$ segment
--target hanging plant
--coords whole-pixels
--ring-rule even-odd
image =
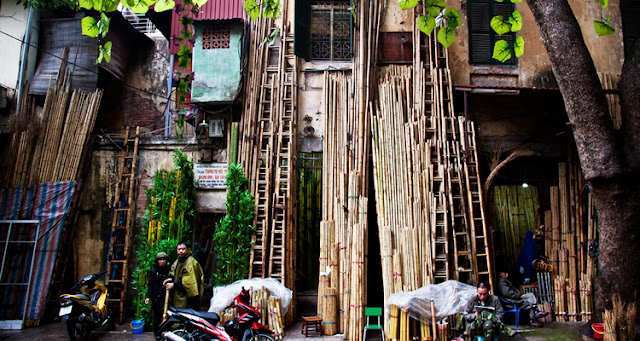
[[[241,279],[247,279],[249,272],[249,260],[252,242],[251,241],[254,230],[253,224],[255,213],[255,200],[252,194],[246,189],[248,181],[241,166],[233,163],[229,168],[226,180],[227,192],[226,207],[227,211],[225,217],[217,224],[213,239],[217,256],[216,271],[213,277],[213,284],[218,285],[225,285]]]

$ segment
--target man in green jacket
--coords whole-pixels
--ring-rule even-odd
[[[172,290],[172,306],[179,308],[187,308],[199,310],[200,298],[203,292],[203,272],[199,263],[192,257],[189,245],[185,242],[178,242],[177,247],[178,258],[173,264],[169,274],[169,278],[165,281],[167,290]]]
[[[477,294],[467,304],[464,311],[464,317],[467,322],[467,329],[475,331],[482,336],[491,341],[501,332],[505,332],[508,336],[514,336],[515,332],[501,322],[504,312],[498,297],[494,296],[489,293],[489,284],[482,282],[477,286]]]
[[[520,291],[508,280],[509,274],[503,270],[499,274],[499,286],[498,288],[499,296],[511,303],[515,305],[520,309],[529,311],[530,325],[534,327],[542,327],[542,323],[538,323],[537,319],[548,315],[548,312],[540,312],[535,305],[533,305],[525,299],[525,295],[522,295]]]

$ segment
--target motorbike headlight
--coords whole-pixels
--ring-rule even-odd
[[[72,304],[72,300],[68,298],[61,298],[60,301],[60,305],[63,306],[71,305]]]

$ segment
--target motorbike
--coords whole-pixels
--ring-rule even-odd
[[[231,320],[226,322],[222,328],[216,326],[220,320],[218,313],[200,312],[190,309],[175,308],[171,307],[167,312],[167,318],[160,326],[156,336],[161,336],[163,340],[178,341],[207,341],[211,340],[230,341],[275,341],[272,336],[273,332],[267,327],[258,322],[262,316],[260,312],[249,304],[250,300],[250,295],[249,291],[242,288],[241,292],[233,301],[230,307],[236,307],[238,310],[238,316]]]
[[[107,272],[103,271],[85,277],[72,287],[71,290],[75,294],[64,294],[60,295],[60,309],[59,314],[62,323],[66,323],[67,331],[70,339],[74,341],[79,340],[88,340],[88,336],[91,331],[106,324],[115,329],[115,325],[111,318],[111,313],[107,306],[108,290],[103,284],[96,281]]]

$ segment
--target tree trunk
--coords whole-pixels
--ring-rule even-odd
[[[598,213],[600,237],[600,250],[598,262],[601,276],[596,278],[596,310],[593,318],[600,319],[600,313],[611,298],[613,293],[619,293],[624,301],[634,300],[634,291],[640,289],[640,274],[636,265],[640,260],[640,177],[637,165],[640,161],[636,150],[640,145],[636,141],[640,140],[638,113],[638,75],[640,68],[638,58],[626,60],[623,72],[637,73],[630,79],[623,74],[621,85],[621,96],[625,102],[625,91],[629,92],[628,101],[622,109],[623,125],[622,132],[615,132],[607,107],[606,100],[591,57],[583,39],[581,30],[567,0],[528,0],[529,4],[541,33],[543,43],[548,51],[554,74],[558,82],[572,128],[583,172],[593,195]]]

